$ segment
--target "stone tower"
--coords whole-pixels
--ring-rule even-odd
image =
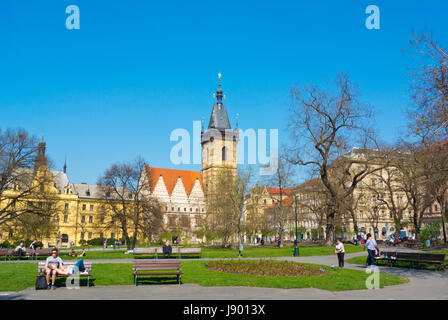
[[[237,153],[238,129],[232,130],[229,120],[226,108],[223,102],[223,91],[221,88],[221,74],[219,74],[219,86],[216,95],[216,100],[213,107],[207,131],[201,133],[202,155],[202,175],[203,185],[205,189],[205,194],[209,191],[213,184],[213,178],[222,170],[230,171],[235,177],[237,173]]]

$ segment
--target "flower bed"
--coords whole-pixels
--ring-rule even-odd
[[[239,274],[245,274],[269,276],[309,276],[331,274],[332,272],[325,269],[296,263],[287,261],[261,260],[250,261],[234,260],[229,260],[225,261],[212,261],[207,263],[205,267],[208,269],[223,272]]]

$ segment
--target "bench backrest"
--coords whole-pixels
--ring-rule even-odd
[[[201,254],[201,248],[181,248],[181,249],[180,253],[183,254]]]
[[[180,261],[178,260],[149,260],[151,261],[145,260],[147,261],[133,261],[132,266],[132,267],[134,271],[146,270],[171,270],[176,269],[180,270]]]
[[[133,254],[155,254],[157,248],[153,247],[149,247],[151,248],[134,248],[133,252],[135,253]]]
[[[438,261],[443,262],[445,259],[445,254],[434,254],[420,253],[419,256],[419,260],[426,261]]]
[[[42,273],[46,270],[45,269],[46,262],[42,261],[38,263],[38,273]],[[68,268],[68,267],[72,267],[75,265],[76,261],[64,261],[63,263],[63,267]],[[84,260],[84,264],[86,271],[90,272],[92,267],[92,262],[85,262]]]
[[[419,259],[419,253],[402,252],[397,252],[397,258],[400,259]]]
[[[51,254],[52,250],[50,249],[38,249],[31,252],[35,253],[33,254],[40,255],[44,255],[51,256]]]

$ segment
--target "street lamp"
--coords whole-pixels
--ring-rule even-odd
[[[294,195],[295,205],[295,233],[294,250],[294,256],[299,256],[298,239],[298,216],[297,199],[297,194]]]

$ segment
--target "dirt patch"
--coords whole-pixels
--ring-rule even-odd
[[[241,261],[230,260],[226,261],[215,261],[209,262],[204,266],[208,269],[223,272],[241,274],[245,274],[269,276],[309,276],[331,274],[332,272],[319,267],[303,265],[288,261],[259,260],[253,261]]]

